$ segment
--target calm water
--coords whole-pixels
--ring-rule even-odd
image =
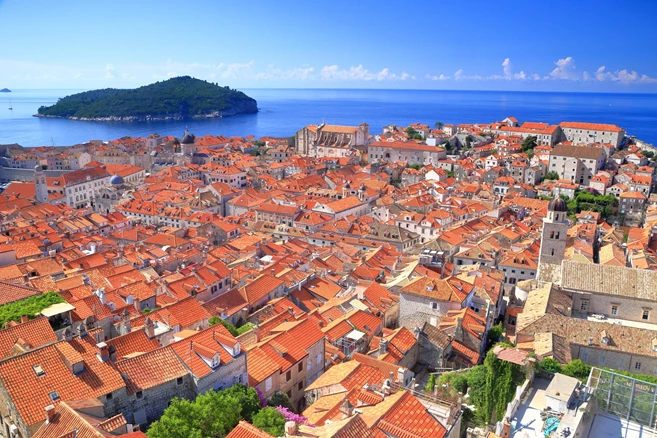
[[[11,93],[0,93],[0,143],[16,143],[26,146],[57,145],[70,145],[94,139],[110,140],[126,136],[144,136],[150,133],[182,136],[186,125],[196,135],[215,134],[244,136],[251,135],[291,136],[304,125],[321,123],[323,119],[328,123],[354,125],[367,122],[372,133],[379,133],[382,127],[391,123],[402,125],[414,122],[472,123],[497,121],[513,114],[519,121],[539,121],[558,123],[563,120],[613,123],[625,128],[628,133],[657,145],[657,94],[614,94],[472,91],[280,89],[244,89],[246,93],[256,99],[261,110],[258,114],[207,120],[142,122],[87,122],[58,119],[44,119],[32,117],[40,106],[54,104],[57,99],[82,90],[15,90]],[[13,111],[8,110],[11,101]]]

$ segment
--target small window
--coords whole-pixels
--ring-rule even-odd
[[[298,372],[302,372],[303,370],[303,362],[300,362],[298,365]]]
[[[649,318],[650,313],[649,310],[643,310],[642,317],[643,320],[648,320]]]
[[[611,315],[616,316],[618,313],[618,306],[616,305],[612,305],[611,310]]]
[[[183,377],[178,377],[177,380],[177,385],[182,385],[183,383]]]
[[[584,363],[585,362],[588,360],[588,352],[584,352],[582,355],[581,359]]]
[[[438,303],[436,302],[430,302],[430,306],[432,310],[438,310]]]
[[[143,398],[143,392],[141,391],[137,391],[136,394],[135,393],[137,399],[139,399]]]
[[[604,366],[605,362],[605,358],[604,356],[600,356],[599,360],[599,364],[602,366]]]
[[[287,371],[286,376],[286,381],[290,381],[291,379],[291,371],[289,371],[291,370]]]
[[[51,399],[53,402],[59,400],[60,398],[59,394],[55,391],[54,391],[49,394],[49,395]]]
[[[290,399],[292,399],[292,390],[290,390],[286,392],[287,397]]]
[[[113,395],[112,393],[108,393],[107,395],[106,393],[106,397],[105,395],[107,401],[111,400],[113,399]]]
[[[265,382],[265,392],[269,392],[267,391],[271,390],[272,384],[272,378],[270,377],[268,377]]]
[[[641,362],[636,362],[635,365],[635,370],[640,370],[641,368]]]
[[[303,381],[300,381],[297,386],[298,391],[302,391],[303,389]]]

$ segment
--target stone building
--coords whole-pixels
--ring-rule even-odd
[[[608,143],[612,145],[617,148],[623,141],[625,136],[625,131],[616,125],[608,124],[588,123],[578,122],[562,122],[560,126],[564,137],[575,144],[582,143]]]
[[[381,141],[368,144],[368,163],[383,162],[402,162],[411,165],[417,164],[426,165],[438,165],[439,161],[446,158],[446,153],[444,148],[422,144],[412,141],[405,142],[399,141]]]
[[[356,127],[347,126],[329,125],[323,123],[320,125],[309,125],[300,130],[296,134],[296,151],[300,154],[316,157],[346,157],[351,155],[353,150],[360,146],[364,150],[369,140],[369,124],[363,123]]]
[[[551,152],[547,172],[555,172],[559,175],[561,179],[566,179],[580,185],[588,186],[594,176],[600,169],[604,168],[606,157],[604,149],[599,147],[589,146],[576,146],[559,144]]]

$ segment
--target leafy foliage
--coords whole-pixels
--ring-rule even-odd
[[[563,366],[561,373],[568,376],[576,378],[583,381],[587,380],[591,370],[591,366],[584,363],[580,360],[576,359]]]
[[[488,348],[492,347],[495,343],[499,342],[503,337],[503,327],[501,322],[496,325],[490,328],[488,332],[487,339],[487,346]]]
[[[184,117],[206,115],[218,111],[222,111],[242,107],[250,110],[244,112],[257,112],[256,100],[239,91],[187,76],[181,76],[134,89],[101,89],[74,94],[58,100],[56,104],[48,107],[42,106],[37,110],[40,115],[63,117],[77,117],[94,118],[111,117],[180,116]]]
[[[435,374],[431,374],[429,377],[427,384],[425,386],[425,391],[428,392],[433,392],[436,384],[436,376]]]
[[[5,324],[10,321],[20,322],[22,315],[26,315],[32,320],[35,316],[35,315],[51,305],[64,302],[65,300],[58,294],[54,292],[46,292],[48,293],[33,296],[26,299],[6,304],[0,307],[0,327],[4,327]]]
[[[174,398],[160,419],[152,424],[147,433],[149,438],[208,438],[225,437],[235,426],[241,418],[240,413],[241,407],[237,398],[229,395],[222,391],[210,390],[197,397],[195,401]]]
[[[517,378],[521,372],[520,366],[510,362],[499,360],[493,351],[489,351],[484,361],[484,366],[486,367],[485,390],[485,396],[482,405],[477,407],[475,415],[482,423],[496,422],[502,419],[505,413],[507,404],[513,399],[517,382]]]
[[[535,136],[529,136],[522,142],[521,147],[521,151],[524,152],[531,150],[533,151],[534,148],[537,144],[537,137]]]
[[[277,392],[267,402],[268,406],[273,407],[277,407],[279,406],[284,407],[292,411],[296,411],[293,406],[287,395],[283,393]]]
[[[562,372],[562,368],[560,363],[556,360],[555,359],[550,357],[545,357],[547,358],[542,359],[539,365],[541,369],[552,372],[556,373],[560,373]]]
[[[468,387],[467,372],[453,372],[451,373],[445,373],[441,375],[438,379],[436,383],[442,387],[445,385],[447,385],[457,392],[464,394],[467,392]]]
[[[222,391],[227,395],[237,399],[241,407],[240,416],[251,423],[253,416],[261,409],[261,404],[260,399],[255,389],[241,384],[236,384]]]
[[[550,171],[545,175],[545,179],[548,180],[558,180],[559,178],[559,174],[555,171]]]
[[[414,164],[413,164],[407,167],[417,170],[418,170],[425,166],[424,165],[418,163]]]
[[[253,425],[266,432],[274,436],[284,436],[285,432],[285,424],[286,420],[283,414],[276,409],[271,407],[266,407],[259,411],[253,418]]]
[[[219,324],[223,325],[232,335],[236,337],[250,330],[253,326],[255,325],[251,323],[247,323],[239,327],[236,327],[218,316],[214,315],[208,321],[210,326],[214,325]]]

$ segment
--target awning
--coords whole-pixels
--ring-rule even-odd
[[[68,303],[58,303],[47,307],[40,312],[43,316],[50,317],[65,313],[75,309],[75,306]]]

